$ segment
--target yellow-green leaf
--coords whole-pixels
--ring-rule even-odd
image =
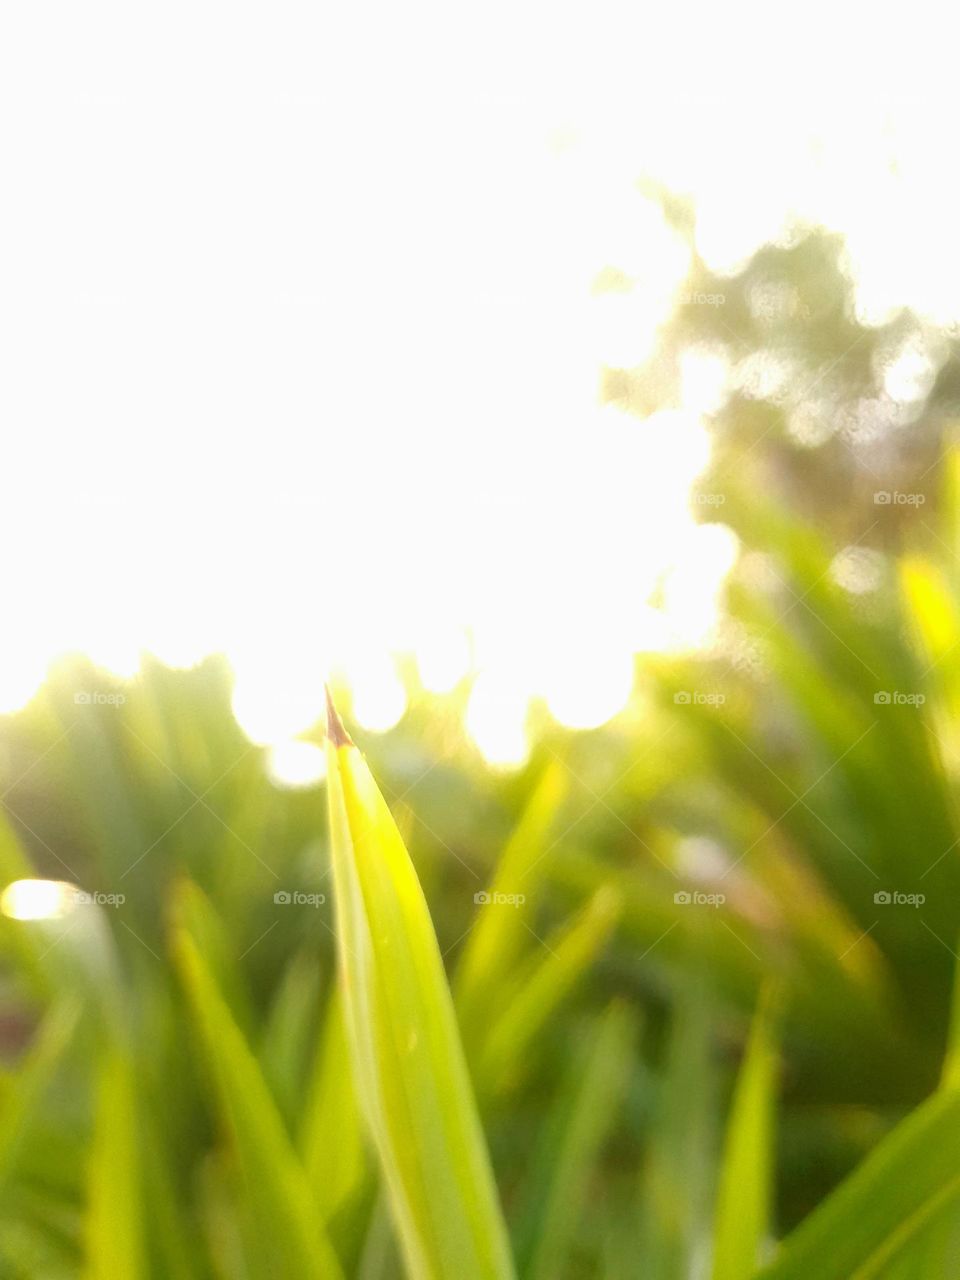
[[[337,910],[339,952],[348,1034],[360,1103],[378,1152],[408,1272],[419,1280],[496,1280],[514,1275],[508,1242],[437,941],[419,881],[391,814],[359,751],[346,735],[331,704],[328,716],[328,792]]]
[[[477,1074],[484,1090],[496,1092],[524,1058],[526,1052],[574,985],[588,970],[615,927],[621,910],[620,896],[611,885],[600,888],[574,922],[554,934],[512,984],[503,984],[502,995],[506,1004],[487,1032]],[[514,910],[511,906],[497,909]]]
[[[125,1052],[118,1048],[106,1048],[99,1072],[99,1085],[93,1146],[88,1170],[87,1249],[87,1280],[139,1280],[147,1275],[144,1239],[144,1212],[142,1174],[139,1151],[139,1127],[132,1064]]]
[[[726,1135],[719,1183],[714,1245],[713,1280],[745,1280],[754,1273],[760,1259],[760,1251],[768,1233],[773,1161],[772,1142],[774,1104],[778,1064],[777,1053],[772,1034],[771,996],[767,993],[762,996],[752,1025],[744,1060],[737,1079]]]
[[[622,1104],[629,1074],[635,1023],[627,1007],[615,1002],[592,1026],[566,1075],[556,1107],[548,1119],[533,1161],[530,1203],[520,1232],[524,1247],[518,1241],[518,1253],[527,1260],[522,1272],[527,1280],[554,1280],[563,1273],[563,1262],[585,1208],[587,1190],[605,1140]]]
[[[306,1280],[340,1280],[342,1273],[311,1194],[309,1184],[257,1062],[235,1022],[194,939],[181,925],[174,931],[174,953],[186,992],[191,1002],[203,1054],[215,1084],[218,1100],[231,1134],[255,1227],[270,1249],[261,1259],[259,1274],[302,1277]]]
[[[960,1193],[960,1090],[941,1089],[900,1123],[826,1200],[788,1237],[774,1261],[759,1274],[767,1280],[877,1280],[886,1273],[886,1266],[922,1234]]]
[[[306,1103],[300,1142],[303,1158],[316,1200],[325,1216],[329,1218],[363,1188],[368,1179],[368,1159],[354,1087],[350,1072],[344,1015],[340,990],[335,988],[330,997]]]
[[[491,1007],[500,1003],[498,986],[511,973],[524,944],[532,940],[517,910],[481,911],[469,934],[458,965],[454,986],[457,1008],[462,1024],[472,1032],[482,1027]],[[522,897],[526,908],[531,911],[544,877],[531,875],[535,868],[548,869],[549,861],[545,856],[557,813],[569,786],[569,772],[559,758],[551,761],[533,792],[499,860],[488,896],[494,903]]]
[[[58,1068],[73,1038],[80,1014],[80,1004],[72,999],[67,999],[53,1008],[46,1016],[27,1055],[9,1080],[0,1108],[0,1199],[6,1190],[9,1181],[15,1173],[20,1155],[30,1130],[42,1108],[47,1092]]]

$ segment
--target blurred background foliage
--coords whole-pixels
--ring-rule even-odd
[[[701,651],[639,655],[630,703],[602,728],[574,733],[533,704],[530,759],[515,771],[488,767],[464,729],[470,678],[442,697],[420,688],[414,658],[400,661],[410,707],[389,733],[355,732],[406,839],[424,887],[450,977],[520,1272],[529,1277],[708,1276],[722,1139],[749,1025],[763,988],[773,979],[781,1008],[780,1078],[773,1160],[773,1234],[784,1237],[938,1084],[947,1050],[960,901],[957,816],[960,466],[952,435],[960,408],[960,354],[955,335],[904,310],[877,327],[858,322],[839,236],[800,230],[789,243],[762,248],[735,277],[714,277],[695,256],[685,295],[646,364],[603,370],[602,397],[642,417],[675,402],[690,352],[734,369],[731,392],[710,410],[713,456],[691,500],[701,519],[723,521],[741,542],[714,638]],[[0,1274],[11,1277],[296,1275],[297,1261],[265,1262],[236,1127],[228,1142],[184,978],[171,961],[171,922],[190,932],[247,1043],[283,1126],[274,1137],[303,1179],[349,1275],[397,1275],[389,1222],[354,1110],[334,988],[334,931],[323,786],[278,787],[232,716],[230,666],[215,656],[186,671],[146,658],[138,677],[120,683],[80,657],[59,662],[27,708],[0,721],[3,882],[42,876],[124,900],[40,921],[3,918],[0,999]],[[956,1241],[946,1235],[911,1275],[956,1275]],[[685,201],[655,191],[671,223],[689,235],[695,214]],[[117,1026],[127,1056],[106,1055],[97,1022]],[[523,897],[519,905],[477,902],[480,892]],[[607,271],[595,288],[615,293],[623,282]]]

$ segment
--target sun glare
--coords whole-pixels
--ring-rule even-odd
[[[18,548],[13,587],[31,605],[0,639],[0,713],[28,702],[56,654],[79,649],[119,676],[135,676],[142,651],[178,667],[223,650],[235,669],[234,716],[253,742],[274,748],[279,779],[290,742],[322,721],[324,672],[343,673],[357,722],[370,732],[386,732],[404,716],[408,696],[393,659],[412,652],[423,688],[445,693],[480,672],[466,724],[479,747],[497,763],[526,757],[525,713],[534,697],[570,728],[603,724],[627,702],[636,652],[701,644],[716,624],[718,594],[737,542],[722,525],[724,494],[690,495],[710,456],[706,421],[732,393],[777,398],[797,371],[774,347],[738,364],[731,350],[695,342],[677,356],[671,407],[642,418],[598,403],[602,369],[634,369],[652,354],[665,321],[690,302],[684,294],[694,250],[722,280],[766,242],[786,244],[814,224],[842,230],[859,314],[874,324],[910,301],[937,323],[956,320],[958,304],[942,146],[950,118],[926,114],[906,97],[872,115],[862,82],[844,112],[784,91],[768,111],[755,111],[757,87],[714,102],[711,111],[645,110],[679,91],[670,67],[632,76],[628,39],[569,49],[582,73],[492,102],[474,86],[455,90],[436,136],[402,128],[388,145],[364,114],[345,123],[344,147],[371,147],[370,163],[355,175],[355,212],[331,210],[319,185],[289,201],[291,228],[266,276],[183,243],[179,285],[148,260],[133,314],[112,305],[90,263],[113,260],[105,229],[85,221],[91,252],[49,259],[51,290],[98,306],[91,326],[81,305],[60,348],[70,359],[56,380],[22,369],[24,403],[75,426],[52,475],[49,440],[24,430],[11,446],[18,474],[44,476],[44,499],[75,532],[68,545],[32,517],[37,495],[8,488],[0,515],[0,535]],[[911,337],[881,371],[893,409],[923,400],[942,356]],[[230,199],[228,184],[210,190],[209,224],[257,240],[272,209]],[[147,478],[128,441],[132,405],[162,438]],[[312,125],[279,94],[271,124],[313,148]],[[144,400],[143,351],[167,351],[175,373]],[[829,431],[803,407],[787,409],[790,432],[813,448]],[[403,174],[411,195],[382,223],[382,172]],[[690,197],[690,221],[665,216],[658,189]],[[185,115],[171,122],[194,161],[202,169],[206,159]],[[658,38],[680,37],[679,18],[661,14]],[[231,423],[227,446],[210,421]],[[755,298],[759,324],[770,298]],[[439,142],[449,163],[433,163]]]
[[[627,647],[617,651],[597,651],[581,656],[579,661],[561,671],[557,670],[544,681],[544,695],[550,711],[561,724],[574,729],[588,729],[598,727],[611,719],[627,705],[633,686],[634,672],[632,656]]]
[[[234,717],[252,743],[267,746],[287,740],[310,729],[322,721],[325,705],[322,673],[316,670],[310,678],[289,680],[289,672],[270,668],[258,672],[247,667],[238,675],[232,702]]]
[[[351,690],[353,716],[362,727],[372,732],[386,732],[398,723],[407,709],[407,697],[406,690],[388,653],[359,653],[355,651],[344,665]]]
[[[9,649],[0,655],[0,714],[9,714],[20,710],[28,704],[40,686],[45,676],[45,664],[28,655],[11,654]]]
[[[424,688],[433,693],[442,694],[451,692],[471,670],[471,652],[469,638],[465,630],[461,628],[445,627],[440,625],[435,632],[425,632],[415,649],[419,678]]]
[[[301,789],[318,785],[326,776],[326,758],[324,750],[313,743],[296,740],[275,743],[267,753],[266,767],[268,776],[275,786],[284,789]]]
[[[528,696],[523,687],[507,678],[498,679],[496,675],[485,672],[478,676],[472,689],[467,711],[466,724],[472,739],[487,762],[496,767],[510,768],[522,765],[529,756],[530,745],[526,730],[526,720],[528,709]]]
[[[25,879],[12,882],[7,885],[0,896],[0,911],[9,918],[25,921],[60,918],[76,907],[78,890],[75,886],[65,882],[39,879]]]

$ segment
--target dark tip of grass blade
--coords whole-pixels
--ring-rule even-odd
[[[346,731],[335,705],[329,685],[325,685],[326,695],[326,730],[328,738],[334,747],[355,745]]]

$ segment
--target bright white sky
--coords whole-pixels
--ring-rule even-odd
[[[694,359],[682,411],[641,422],[595,404],[600,363],[639,363],[682,287],[688,255],[634,185],[646,173],[698,199],[698,247],[714,269],[731,271],[797,217],[845,230],[864,317],[875,323],[906,302],[940,322],[957,319],[960,259],[953,251],[953,112],[937,104],[955,90],[947,40],[916,5],[882,29],[875,10],[716,6],[452,7],[191,4],[10,5],[0,30],[0,332],[5,624],[0,635],[0,704],[12,709],[30,695],[55,653],[80,647],[119,671],[133,670],[141,647],[177,663],[224,647],[238,670],[236,714],[253,738],[285,746],[319,711],[319,679],[328,663],[347,666],[362,720],[384,728],[404,709],[386,655],[413,646],[429,683],[450,683],[470,660],[481,672],[469,724],[490,758],[521,757],[524,702],[541,693],[567,724],[599,723],[620,708],[629,691],[633,650],[702,640],[735,545],[724,529],[695,527],[686,493],[709,455],[700,413],[723,395]],[[603,266],[617,266],[636,282],[628,297],[592,299],[589,285]],[[654,616],[643,602],[657,582],[666,583],[666,610]]]

